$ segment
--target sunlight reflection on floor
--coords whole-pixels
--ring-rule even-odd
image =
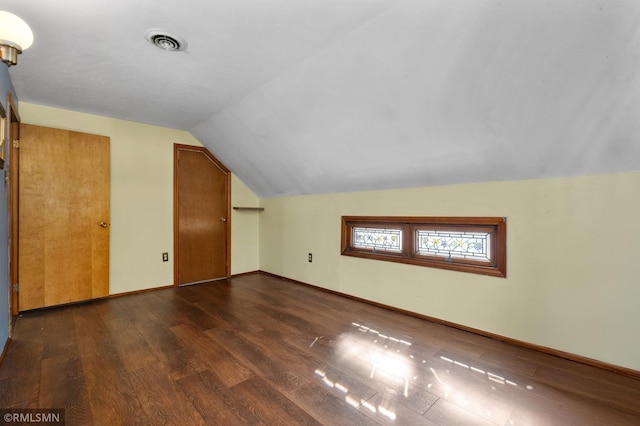
[[[423,414],[442,399],[438,405],[448,407],[450,402],[459,408],[467,411],[470,416],[477,415],[493,423],[516,425],[533,424],[532,417],[519,411],[518,416],[514,416],[514,405],[507,387],[518,388],[525,392],[534,390],[531,385],[521,386],[516,382],[483,366],[456,359],[449,354],[424,356],[412,343],[411,338],[395,336],[376,328],[353,322],[349,331],[341,334],[330,344],[343,371],[345,364],[353,377],[365,382],[369,387],[358,386],[350,387],[345,377],[341,377],[328,364],[315,370],[315,375],[328,387],[343,398],[347,404],[366,413],[370,417],[388,422],[402,419],[399,412],[406,413],[412,409],[418,416]],[[317,343],[321,337],[316,337],[310,346]],[[377,395],[382,398],[374,398],[372,392]]]

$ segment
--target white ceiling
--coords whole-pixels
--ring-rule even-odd
[[[261,197],[576,175],[640,170],[640,0],[184,0],[173,3],[163,0],[3,0],[0,8],[20,15],[34,30],[35,44],[19,57],[19,65],[9,69],[19,100],[50,106],[188,130]],[[187,40],[186,52],[171,53],[159,50],[144,39],[145,30],[159,27]]]

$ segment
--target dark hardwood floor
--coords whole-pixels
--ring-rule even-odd
[[[0,408],[65,408],[67,425],[171,424],[182,425],[215,424],[311,424],[344,425],[370,424],[425,425],[640,425],[640,381],[617,374],[404,315],[266,275],[255,274],[197,286],[162,290],[27,313],[18,318],[13,340],[0,367]]]

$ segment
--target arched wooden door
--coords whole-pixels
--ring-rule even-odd
[[[182,285],[193,284],[226,278],[230,276],[230,171],[203,147],[175,144],[174,150],[174,285]]]

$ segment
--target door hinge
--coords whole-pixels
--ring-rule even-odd
[[[14,283],[13,287],[13,291],[17,293],[19,289],[19,283]]]
[[[15,139],[14,141],[13,139],[13,148],[19,148],[20,146],[20,141],[19,139]]]

